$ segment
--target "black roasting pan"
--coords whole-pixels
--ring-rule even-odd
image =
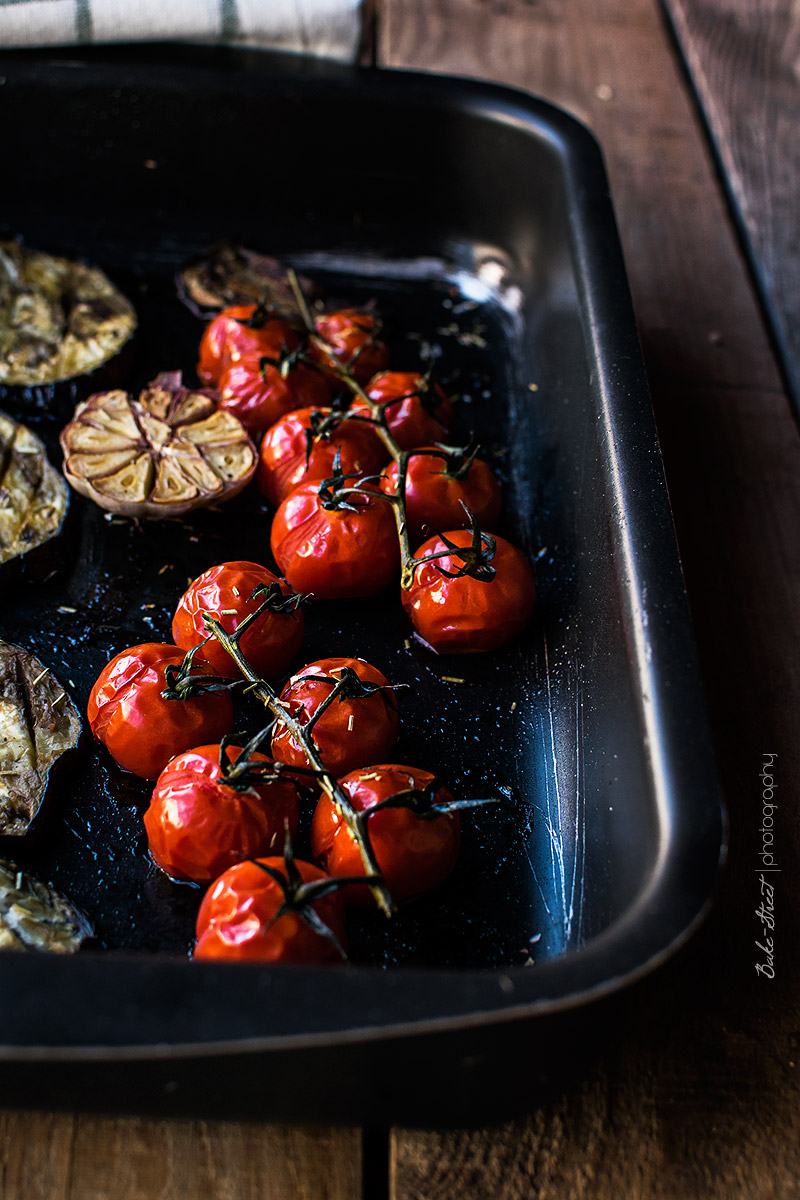
[[[590,134],[566,113],[524,94],[468,81],[341,68],[255,53],[171,47],[3,55],[0,101],[4,156],[0,233],[100,264],[135,302],[141,325],[126,369],[132,387],[171,367],[192,371],[200,324],[175,298],[173,271],[186,258],[226,236],[284,258],[316,278],[326,296],[377,303],[398,365],[432,359],[459,403],[462,432],[474,427],[505,478],[504,531],[527,551],[537,575],[538,611],[525,636],[490,658],[437,660],[413,644],[395,597],[309,608],[305,657],[358,652],[413,689],[404,695],[402,755],[449,779],[463,795],[502,783],[511,798],[468,817],[460,866],[446,888],[404,909],[391,926],[374,914],[354,926],[352,965],[325,970],[194,964],[187,958],[198,891],[160,876],[142,848],[141,812],[147,786],[122,774],[88,738],[58,780],[35,834],[1,851],[65,891],[95,922],[98,944],[69,959],[17,954],[0,957],[0,1061],[7,1101],[35,1105],[288,1119],[428,1122],[485,1119],[534,1101],[540,1089],[582,1062],[577,1031],[602,1000],[652,969],[685,940],[710,903],[724,839],[722,816],[661,461],[601,154]],[[187,521],[146,527],[112,521],[74,496],[65,561],[50,581],[20,583],[0,596],[0,636],[36,651],[84,706],[91,684],[110,654],[134,642],[168,638],[171,611],[187,579],[222,558],[268,555],[268,513],[253,495]],[[9,391],[1,405],[40,430],[57,462],[57,430],[92,380],[49,393]]]

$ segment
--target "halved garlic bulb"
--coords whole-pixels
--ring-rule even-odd
[[[122,390],[96,394],[77,406],[73,419],[61,433],[65,475],[73,487],[106,510],[127,516],[170,517],[231,498],[244,488],[255,472],[256,450],[243,425],[234,415],[218,407],[216,393],[208,389],[183,388],[179,371],[160,375],[136,399]]]

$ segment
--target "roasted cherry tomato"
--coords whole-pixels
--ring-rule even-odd
[[[405,506],[410,537],[416,541],[423,536],[423,526],[438,530],[470,523],[461,504],[466,504],[475,515],[480,525],[486,528],[493,528],[500,514],[501,498],[499,484],[490,467],[478,457],[460,466],[449,466],[447,458],[433,446],[423,448],[433,452],[411,456],[408,462],[405,491]],[[396,495],[399,466],[392,462],[384,471],[380,486],[387,495]]]
[[[331,388],[323,374],[297,362],[287,368],[281,368],[281,351],[277,350],[269,355],[259,352],[236,359],[230,358],[222,371],[217,385],[221,396],[221,407],[233,412],[249,430],[266,431],[284,414],[303,407],[328,405],[331,398]]]
[[[381,493],[367,488],[347,494],[347,507],[337,507],[320,495],[320,481],[310,481],[299,486],[281,503],[273,519],[271,534],[271,550],[279,568],[295,590],[323,599],[352,598],[370,596],[386,587],[398,573],[399,553],[396,528],[391,505]]]
[[[162,694],[168,687],[166,667],[180,667],[185,657],[184,650],[170,644],[147,643],[135,646],[116,655],[101,672],[90,694],[87,715],[94,736],[105,745],[119,766],[147,779],[155,779],[173,756],[194,746],[220,740],[231,731],[233,716],[229,692],[206,692],[187,699],[165,699]],[[193,667],[189,676],[203,674],[203,668]]]
[[[249,430],[265,430],[285,413],[301,407],[328,404],[331,397],[331,385],[323,372],[307,366],[297,358],[304,341],[284,320],[269,315],[255,306],[236,306],[223,311],[210,322],[201,341],[198,374],[202,380],[212,383],[220,390],[221,406],[235,414]]]
[[[452,404],[440,387],[431,383],[418,373],[391,371],[385,371],[374,376],[366,386],[366,393],[374,402],[383,406],[386,420],[393,437],[401,449],[410,449],[446,440],[453,417]],[[368,411],[368,405],[357,397],[349,411],[362,414]]]
[[[303,641],[304,619],[301,610],[290,600],[294,594],[288,586],[264,566],[246,561],[235,561],[212,567],[192,582],[180,601],[172,623],[172,633],[177,645],[186,651],[204,640],[209,632],[202,615],[206,612],[219,620],[226,632],[233,633],[248,615],[256,611],[265,601],[265,595],[252,596],[257,588],[272,588],[273,611],[266,611],[242,634],[239,644],[242,653],[260,677],[271,680],[285,674]],[[236,677],[240,674],[233,660],[218,642],[213,639],[203,646],[195,661],[203,660],[223,677]]]
[[[496,547],[493,554],[484,546],[483,551],[489,569],[486,580],[453,573],[463,570],[472,552],[473,532],[462,529],[448,531],[423,543],[415,553],[415,558],[444,553],[442,557],[415,567],[413,586],[402,592],[402,601],[418,634],[431,648],[440,653],[461,654],[494,650],[516,636],[526,624],[534,603],[535,591],[532,571],[522,553],[502,537],[491,535],[488,542]],[[448,548],[447,542],[465,549],[464,555]]]
[[[346,366],[358,383],[363,385],[376,372],[383,370],[388,362],[388,351],[386,345],[376,337],[381,326],[373,314],[361,312],[356,309],[349,308],[319,315],[315,321],[316,331],[326,344],[327,349],[312,340],[309,350],[313,359],[329,369],[339,364]]]
[[[446,812],[436,816],[419,816],[408,808],[390,807],[376,812],[368,821],[369,836],[378,866],[395,901],[400,902],[428,891],[444,880],[455,866],[460,843],[460,820],[457,812]],[[324,795],[318,803],[313,817],[311,839],[314,857],[331,876],[356,876],[365,873],[357,843],[330,799]],[[391,797],[413,789],[423,792],[435,777],[420,768],[385,763],[354,771],[339,780],[357,811],[366,811]],[[367,886],[355,885],[344,889],[346,903],[359,907],[368,907],[375,903]],[[438,787],[432,801],[438,805],[452,803],[453,797],[445,787]]]
[[[220,747],[218,743],[189,750],[172,758],[159,776],[144,820],[151,855],[157,864],[172,878],[202,882],[214,880],[228,868],[243,860],[274,852],[284,844],[286,825],[293,837],[298,825],[298,802],[296,785],[287,777],[261,783],[257,772],[237,774],[235,766],[228,780],[220,768]],[[225,752],[228,763],[235,763],[241,753],[240,748],[228,746]],[[247,761],[255,765],[271,762],[265,755],[254,752]]]
[[[225,309],[214,317],[206,327],[200,344],[197,374],[204,383],[216,385],[225,364],[232,353],[238,356],[259,352],[263,344],[262,331],[270,326],[274,319],[253,304],[233,306]]]
[[[385,676],[376,668],[362,659],[338,657],[319,660],[305,666],[287,681],[280,698],[287,703],[290,715],[305,728],[338,685],[341,692],[314,722],[311,734],[326,768],[335,776],[387,757],[396,743],[399,727],[397,702]],[[304,752],[286,727],[279,724],[273,734],[271,751],[275,759],[293,766],[308,767],[309,763]],[[382,690],[372,691],[370,685],[376,685]]]
[[[285,415],[269,429],[262,440],[256,477],[257,484],[273,505],[277,506],[294,488],[309,480],[323,480],[332,474],[334,459],[339,451],[342,472],[347,475],[353,474],[372,475],[379,471],[388,458],[388,453],[367,424],[359,421],[339,420],[329,408],[316,409],[308,407]]]
[[[212,884],[201,904],[197,918],[195,959],[224,959],[303,964],[313,964],[340,960],[341,955],[334,941],[313,929],[298,910],[290,910],[278,915],[286,900],[283,887],[262,868],[268,867],[282,875],[286,884],[290,884],[284,858],[266,857],[231,867]],[[316,916],[332,934],[342,949],[346,948],[343,901],[339,892],[333,891],[314,899],[312,894],[308,901]],[[325,884],[327,877],[317,867],[298,860],[295,865],[303,885]]]

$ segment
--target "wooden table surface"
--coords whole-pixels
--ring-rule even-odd
[[[800,240],[796,235],[800,177],[800,10],[793,0],[569,0],[382,0],[375,4],[375,54],[377,63],[488,78],[533,91],[563,106],[590,125],[605,151],[656,413],[731,828],[730,863],[715,912],[689,947],[626,1000],[622,1033],[581,1080],[546,1105],[502,1127],[456,1131],[302,1129],[261,1125],[6,1112],[2,1120],[1,1200],[262,1200],[452,1200],[534,1198],[771,1200],[800,1194],[800,1045],[798,824],[795,816],[800,707],[800,443],[788,396],[800,377]],[[758,976],[757,861],[764,755],[772,755],[778,788],[775,977]]]

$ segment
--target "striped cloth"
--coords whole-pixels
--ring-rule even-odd
[[[182,40],[226,43],[296,51],[351,62],[356,58],[360,39],[362,0],[0,0],[0,47],[44,46],[141,41]]]

